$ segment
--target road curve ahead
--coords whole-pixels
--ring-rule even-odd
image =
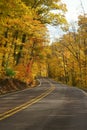
[[[0,130],[87,130],[87,94],[83,91],[79,89],[72,87],[68,87],[64,85],[60,84],[48,79],[40,79],[42,85],[32,89],[29,89],[19,92],[11,94],[10,94],[0,97]]]

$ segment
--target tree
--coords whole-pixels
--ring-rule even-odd
[[[46,56],[48,55],[46,50],[47,42],[49,42],[48,32],[47,29],[47,24],[58,25],[64,25],[66,22],[64,14],[65,11],[66,13],[66,6],[61,1],[57,0],[48,0],[50,1],[44,0],[31,0],[33,1],[27,0],[13,0],[15,1],[10,0],[7,3],[7,0],[1,0],[0,3],[0,19],[1,17],[0,26],[0,46],[1,44],[0,53],[0,64],[1,78],[3,74],[4,78],[5,77],[10,74],[6,74],[8,71],[14,73],[15,70],[15,78],[26,81],[27,82],[31,82],[35,75],[33,75],[35,67],[39,68],[41,66],[42,70],[44,67],[46,71],[48,64],[47,66],[46,60],[47,62],[47,58]],[[39,72],[40,72],[38,68],[36,74],[37,76]],[[51,50],[48,47],[47,48],[47,50]],[[56,10],[56,13],[54,13],[54,10]]]
[[[30,5],[28,6],[33,10],[35,18],[34,16],[34,19],[41,21],[41,23],[46,24],[51,24],[55,25],[66,24],[66,21],[64,13],[67,11],[66,6],[67,5],[63,4],[60,0],[48,0],[50,1],[46,0],[31,0],[33,1],[29,0],[23,0],[23,1],[26,5]],[[53,12],[55,11],[56,13]]]
[[[51,48],[52,52],[50,56],[51,56],[49,63],[49,70],[50,74],[49,76],[59,81],[63,81],[61,82],[66,83],[71,85],[80,87],[85,88],[86,88],[87,84],[87,51],[87,28],[86,23],[87,21],[86,14],[84,18],[84,16],[79,16],[78,25],[79,26],[77,31],[74,31],[77,29],[73,28],[65,34],[58,40],[51,45],[52,46]]]

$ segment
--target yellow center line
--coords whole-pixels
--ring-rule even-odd
[[[5,112],[1,114],[0,115],[0,120],[2,120],[13,115],[18,112],[25,109],[30,106],[34,104],[42,99],[51,93],[55,88],[56,87],[51,87],[51,88],[47,90],[43,93],[40,95],[25,103],[19,106],[7,111],[8,112]]]

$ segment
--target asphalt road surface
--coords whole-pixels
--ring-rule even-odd
[[[35,88],[29,89],[19,92],[11,94],[9,94],[0,97],[0,130],[87,130],[87,93],[79,89],[72,87],[68,87],[64,85],[60,84],[48,79],[40,79],[41,83],[41,85]]]

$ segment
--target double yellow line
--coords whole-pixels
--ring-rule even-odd
[[[0,121],[15,114],[16,113],[27,108],[28,107],[39,101],[51,93],[55,88],[53,85],[51,88],[47,90],[43,93],[40,95],[25,103],[19,106],[12,109],[1,114],[0,115]]]

